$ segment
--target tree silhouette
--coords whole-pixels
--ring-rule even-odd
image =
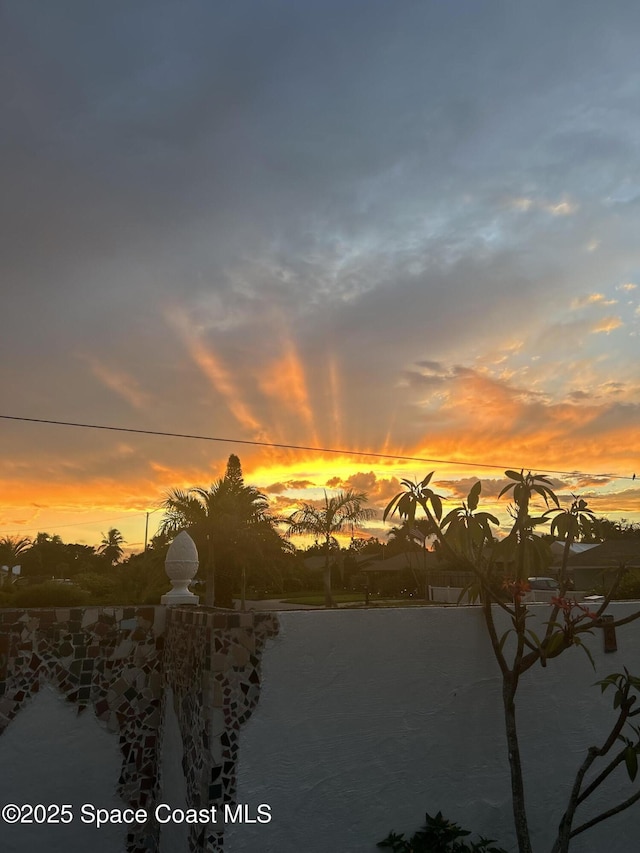
[[[5,536],[0,539],[0,566],[8,566],[9,573],[6,577],[7,584],[11,584],[14,580],[11,575],[12,569],[18,562],[21,554],[25,552],[31,545],[31,541],[27,538]],[[0,583],[4,582],[5,578],[1,578]]]
[[[323,506],[318,507],[306,502],[288,518],[288,536],[309,534],[322,541],[324,547],[325,561],[323,576],[325,600],[325,607],[334,607],[331,586],[330,552],[339,546],[335,535],[373,517],[376,513],[370,509],[363,508],[362,504],[367,502],[367,494],[348,490],[329,498],[325,492]]]
[[[103,532],[101,543],[97,551],[108,559],[112,565],[116,564],[120,559],[124,552],[122,545],[125,541],[121,533],[115,528],[108,529],[107,536]]]
[[[31,541],[27,538],[5,536],[0,539],[0,565],[6,565],[10,568],[16,565],[20,554],[21,554],[31,547]]]
[[[569,584],[566,563],[572,542],[593,530],[594,518],[584,499],[574,496],[570,507],[563,509],[548,477],[511,469],[504,472],[509,481],[498,496],[510,494],[514,503],[509,509],[513,522],[510,533],[502,539],[494,538],[491,526],[498,526],[498,518],[478,509],[482,483],[474,483],[465,501],[442,517],[442,499],[429,487],[433,472],[419,482],[402,481],[404,488],[386,507],[383,519],[397,513],[412,524],[419,508],[430,524],[443,556],[469,571],[473,578],[466,590],[472,601],[479,600],[493,654],[501,672],[503,713],[510,774],[513,818],[519,853],[532,853],[516,708],[517,692],[525,674],[537,664],[546,669],[547,663],[570,649],[582,648],[593,664],[592,656],[583,639],[597,627],[613,628],[640,618],[640,610],[616,620],[606,620],[605,611],[616,592],[625,570],[622,565],[611,588],[594,610],[568,596]],[[640,688],[640,680],[624,669],[624,673],[613,673],[598,683],[602,692],[614,687],[613,708],[617,715],[610,732],[601,745],[589,747],[574,780],[551,853],[566,853],[574,837],[640,801],[640,790],[600,814],[576,826],[576,811],[606,781],[617,767],[624,764],[631,783],[636,779],[640,749],[640,729],[630,721],[638,712],[635,706]],[[531,626],[533,613],[527,604],[528,578],[545,572],[552,561],[549,543],[534,533],[534,528],[547,524],[565,544],[563,563],[558,574],[559,592],[551,601],[550,613],[538,635]],[[501,634],[497,618],[500,612],[511,627]],[[533,504],[542,500],[546,508],[541,515],[532,515]],[[604,764],[597,775],[593,765],[602,759]]]
[[[201,565],[207,580],[206,604],[232,608],[233,604],[233,589],[235,585],[245,586],[247,567],[280,557],[289,549],[274,527],[278,520],[271,515],[266,497],[255,487],[245,485],[239,458],[233,454],[229,458],[225,476],[208,488],[197,486],[187,489],[171,489],[163,503],[165,514],[160,528],[161,532],[174,536],[183,529],[187,529],[194,539],[200,555]]]

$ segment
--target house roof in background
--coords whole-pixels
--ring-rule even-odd
[[[572,543],[570,546],[570,554],[575,555],[583,553],[596,547],[602,543]],[[565,542],[557,540],[552,543],[550,547],[553,554],[560,557],[564,554]]]
[[[423,570],[426,562],[426,567],[430,569],[437,568],[443,568],[443,565],[434,551],[424,551],[420,550],[398,554],[383,560],[373,560],[361,569],[366,572],[398,572],[408,569]]]
[[[631,538],[629,539],[618,539],[610,540],[597,544],[593,547],[579,553],[573,554],[569,557],[568,563],[569,567],[598,567],[609,568],[616,567],[621,561],[640,568],[640,538]]]
[[[362,572],[397,572],[408,569],[423,570],[426,562],[427,567],[431,569],[445,567],[433,550],[424,552],[420,550],[398,554],[385,559],[378,558],[372,555],[355,555],[356,563],[360,565]],[[308,571],[315,572],[324,570],[325,562],[324,554],[305,558],[303,562]],[[330,560],[330,564],[335,563],[335,558]]]

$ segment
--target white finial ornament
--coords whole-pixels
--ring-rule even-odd
[[[199,597],[190,592],[188,588],[198,569],[198,553],[194,541],[184,529],[178,535],[169,547],[165,561],[165,571],[171,582],[173,589],[161,597],[161,604],[168,605],[199,604]]]

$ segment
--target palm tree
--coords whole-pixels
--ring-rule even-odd
[[[107,558],[112,565],[118,562],[124,552],[122,545],[125,541],[123,535],[115,528],[108,529],[107,536],[103,532],[101,543],[97,551]]]
[[[63,543],[62,538],[57,534],[51,535],[46,532],[38,532],[34,541],[34,545],[46,545],[47,543],[55,545],[62,545]]]
[[[189,530],[198,547],[200,566],[204,571],[207,579],[205,604],[213,607],[214,599],[215,561],[214,556],[214,523],[216,496],[221,481],[207,489],[197,486],[187,490],[176,488],[170,490],[162,504],[165,513],[159,528],[160,534],[172,539],[182,530]],[[203,555],[206,551],[206,556],[203,563]]]
[[[282,553],[287,547],[273,525],[278,521],[270,514],[267,498],[254,487],[245,485],[238,456],[232,454],[229,458],[225,476],[208,488],[197,486],[187,489],[172,489],[163,502],[165,515],[160,527],[161,532],[174,537],[181,529],[188,529],[199,547],[199,554],[205,555],[203,568],[207,579],[206,604],[233,607],[233,587],[239,580],[242,590],[243,607],[247,566],[271,553]]]
[[[22,538],[5,536],[0,539],[0,564],[9,566],[9,568],[16,564],[19,555],[32,545],[30,538]]]
[[[375,516],[374,510],[363,508],[362,504],[368,502],[367,494],[348,490],[329,498],[325,491],[324,506],[317,507],[312,504],[305,503],[287,519],[288,529],[287,536],[310,534],[323,541],[325,553],[324,579],[325,607],[334,607],[331,589],[330,551],[338,545],[336,534]]]
[[[22,538],[6,536],[0,538],[0,565],[8,567],[8,574],[6,579],[7,583],[13,583],[12,569],[18,562],[19,556],[31,546],[31,541],[27,538]]]

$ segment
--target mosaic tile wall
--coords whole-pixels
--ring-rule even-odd
[[[90,705],[99,720],[118,737],[122,759],[121,774],[117,784],[117,792],[131,807],[152,808],[158,794],[158,735],[160,723],[162,691],[161,670],[165,613],[162,607],[104,607],[15,610],[0,610],[0,734],[7,727],[23,706],[46,682],[52,684],[82,712]],[[153,826],[145,826],[127,836],[128,853],[146,853],[157,848],[157,829]]]
[[[120,779],[113,781],[119,795],[129,805],[152,812],[160,792],[159,763],[162,746],[163,687],[171,687],[184,746],[183,766],[189,806],[199,808],[233,802],[239,730],[257,704],[260,687],[260,659],[266,638],[277,634],[277,618],[272,614],[243,614],[199,608],[129,607],[0,610],[0,735],[43,684],[51,683],[83,713],[90,705],[96,716],[119,740],[122,762]],[[191,853],[223,851],[223,829],[217,825],[193,827],[189,841]],[[126,853],[157,853],[160,827],[151,821],[126,836]]]
[[[264,613],[241,614],[197,608],[172,608],[168,614],[165,666],[165,683],[172,689],[175,709],[183,736],[184,755],[183,762],[189,808],[208,808],[234,802],[236,787],[236,767],[239,729],[249,718],[258,701],[260,690],[260,664],[262,651],[267,638],[278,633],[278,622],[274,614]],[[220,823],[190,827],[189,845],[191,853],[219,853],[223,850],[224,828]]]

